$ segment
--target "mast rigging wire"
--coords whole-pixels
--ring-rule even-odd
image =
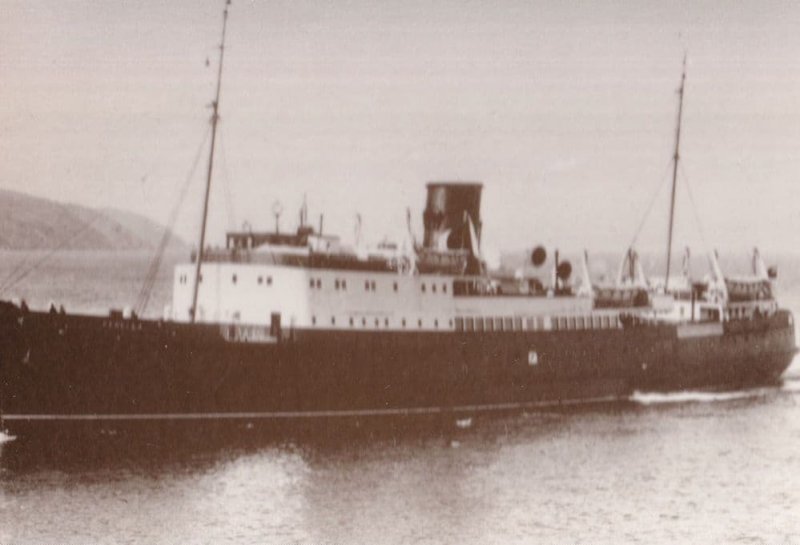
[[[13,287],[33,272],[43,263],[55,253],[59,251],[65,246],[92,227],[98,220],[105,216],[99,212],[95,212],[94,218],[87,223],[84,223],[80,228],[61,240],[58,245],[47,252],[26,269],[22,270],[16,277],[7,279],[5,283],[0,288],[0,294]]]
[[[704,250],[707,254],[709,251],[709,246],[706,239],[702,223],[698,212],[698,208],[693,197],[687,174],[682,164],[679,166],[679,172],[681,175],[680,179],[682,180],[687,191],[697,229],[700,235]]]
[[[669,172],[669,168],[672,164],[674,159],[671,158],[664,167],[664,172],[656,190],[653,194],[645,212],[640,221],[635,231],[632,239],[627,249],[632,249],[634,246],[648,218],[667,179],[667,175]]]
[[[152,294],[166,247],[171,239],[174,227],[181,207],[187,194],[207,141],[211,130],[209,125],[196,153],[189,172],[181,188],[178,198],[174,204],[158,246],[149,267],[137,299],[135,310],[138,315],[143,316]]]
[[[237,228],[235,211],[234,209],[232,195],[232,179],[229,174],[224,141],[224,130],[220,129],[219,134],[223,185],[226,207],[226,211],[228,215],[228,222],[229,230],[233,231]]]

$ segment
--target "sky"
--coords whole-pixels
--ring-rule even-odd
[[[767,252],[796,252],[800,221],[797,180],[800,166],[800,3],[775,1],[514,1],[233,1],[230,10],[208,240],[221,244],[225,230],[248,223],[256,229],[273,228],[272,203],[283,203],[282,228],[293,229],[304,195],[314,224],[323,212],[325,230],[352,239],[356,214],[361,214],[365,239],[403,238],[407,206],[419,236],[426,181],[466,180],[483,182],[483,247],[487,253],[531,247],[540,243],[566,250],[624,251],[633,240],[644,250],[665,248],[679,81],[684,51],[688,55],[677,201],[675,248],[748,252],[755,244]],[[124,1],[0,0],[0,187],[84,205],[128,209],[163,223],[168,220],[208,129],[224,2],[220,0]],[[175,227],[186,240],[196,241],[207,157],[202,154]]]

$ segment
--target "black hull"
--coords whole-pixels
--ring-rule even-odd
[[[0,412],[7,428],[57,421],[238,420],[292,420],[466,414],[629,397],[634,391],[669,391],[689,389],[728,389],[775,383],[791,361],[796,350],[792,316],[786,311],[755,320],[725,323],[722,333],[681,335],[678,327],[667,324],[596,330],[490,332],[286,331],[274,342],[231,342],[220,325],[198,325],[21,311],[10,304],[0,305]],[[529,364],[531,350],[536,352],[536,365]]]

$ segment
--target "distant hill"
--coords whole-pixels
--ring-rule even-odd
[[[121,250],[152,249],[157,248],[165,228],[155,222],[134,213],[113,209],[94,209],[72,204],[66,204],[9,190],[0,190],[0,249],[28,250],[51,249],[56,248],[78,250]],[[186,243],[173,235],[169,249],[182,249],[186,247]]]

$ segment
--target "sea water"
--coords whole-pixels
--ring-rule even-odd
[[[190,440],[175,440],[169,432],[141,431],[134,436],[116,436],[111,431],[77,439],[58,435],[30,440],[0,438],[0,543],[510,543],[800,543],[800,365],[795,361],[781,386],[726,393],[635,394],[631,400],[507,417],[474,418],[468,426],[441,426],[413,431],[271,438],[246,427],[222,434],[197,431]],[[147,263],[144,254],[100,254],[87,252],[51,258],[0,297],[24,297],[30,306],[48,306],[50,299],[70,310],[97,311],[134,304]],[[158,316],[169,299],[171,276],[169,259],[154,291],[150,313]],[[18,267],[23,254],[0,253],[0,281]],[[781,299],[797,313],[800,309],[800,284],[789,281]]]

